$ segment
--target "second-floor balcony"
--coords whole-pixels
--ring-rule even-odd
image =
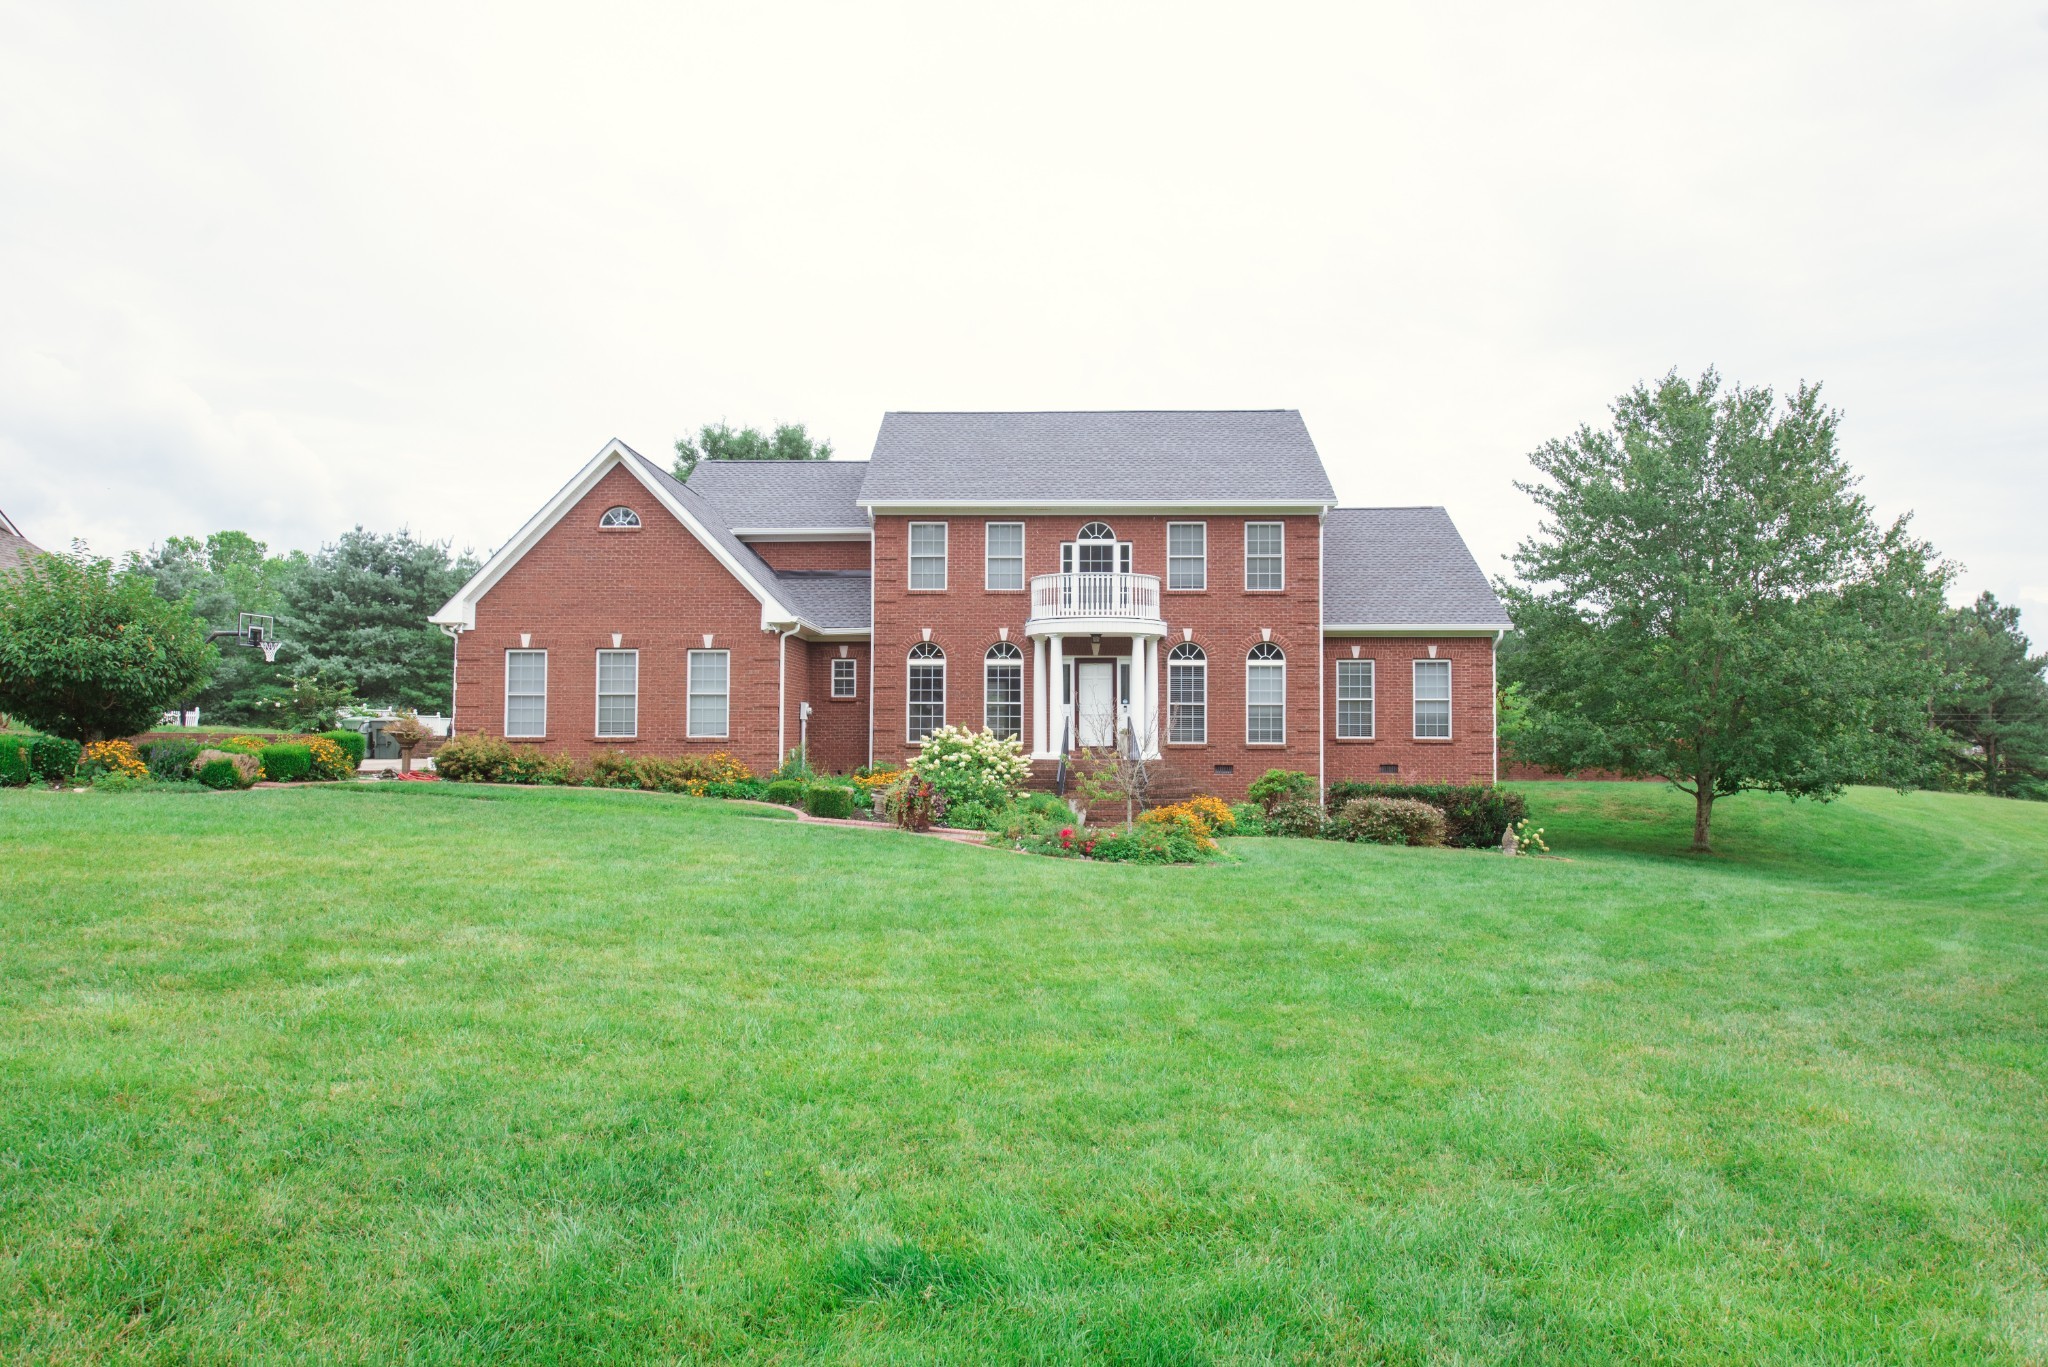
[[[1163,633],[1159,576],[1128,573],[1056,573],[1034,576],[1031,581],[1031,609],[1028,631],[1035,635],[1059,631],[1104,633],[1117,631],[1145,634]]]

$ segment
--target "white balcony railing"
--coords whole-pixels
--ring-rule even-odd
[[[1032,582],[1032,620],[1093,619],[1158,620],[1160,613],[1160,579],[1154,575],[1119,573],[1057,573],[1034,576]]]

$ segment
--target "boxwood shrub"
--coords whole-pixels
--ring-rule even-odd
[[[324,738],[338,745],[349,757],[356,768],[360,768],[366,757],[367,738],[363,732],[351,729],[339,729],[318,733]]]
[[[834,784],[813,784],[805,792],[804,798],[806,810],[812,815],[826,818],[849,819],[855,815],[855,795],[852,789]]]
[[[197,758],[195,778],[207,787],[218,789],[245,789],[253,786],[261,769],[256,757],[238,752],[209,749],[201,752]]]
[[[775,780],[767,784],[764,795],[766,801],[786,806],[799,807],[804,805],[807,785],[800,780]]]
[[[51,783],[63,782],[73,777],[78,767],[83,747],[79,742],[59,737],[37,736],[30,749],[30,766],[35,776]]]
[[[258,754],[266,778],[275,782],[287,782],[305,779],[312,770],[312,752],[309,746],[297,743],[281,743],[264,747]]]
[[[1440,810],[1446,819],[1445,843],[1455,847],[1482,848],[1497,846],[1507,828],[1527,818],[1526,801],[1520,793],[1487,785],[1419,784],[1396,784],[1365,781],[1342,781],[1330,785],[1328,806],[1334,813],[1361,796],[1422,801]]]
[[[0,786],[24,786],[29,782],[31,775],[30,751],[32,744],[32,738],[18,736],[0,736]]]

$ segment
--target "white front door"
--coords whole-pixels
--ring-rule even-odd
[[[1092,748],[1113,746],[1116,742],[1117,724],[1117,666],[1114,660],[1077,662],[1076,710],[1077,714],[1076,732],[1079,745]]]

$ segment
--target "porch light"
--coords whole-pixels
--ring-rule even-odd
[[[1090,651],[1091,655],[1099,655],[1102,641],[1102,637],[1098,634],[1092,634],[1090,638]]]

